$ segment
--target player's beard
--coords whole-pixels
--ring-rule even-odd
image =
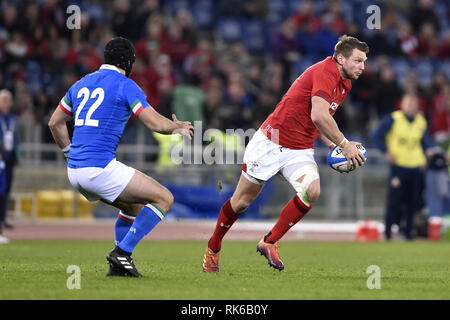
[[[348,71],[343,65],[342,68],[344,74],[347,79],[356,80],[359,78],[359,74],[358,76],[355,71],[354,73],[348,72]]]

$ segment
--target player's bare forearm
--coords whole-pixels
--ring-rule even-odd
[[[66,122],[71,118],[58,107],[57,107],[49,121],[48,125],[54,139],[59,148],[63,149],[64,148],[71,144],[70,137],[68,131]]]
[[[329,113],[329,103],[325,99],[314,96],[312,100],[311,119],[322,135],[323,135],[335,144],[341,146],[348,161],[348,166],[352,162],[354,168],[363,164],[365,160],[363,155],[356,149],[357,142],[349,142],[344,135],[339,129],[337,124],[333,117]]]
[[[147,127],[153,131],[163,134],[170,134],[178,128],[174,122],[158,113],[157,111],[150,107],[146,107],[139,115],[139,118]]]
[[[314,96],[312,100],[311,119],[320,132],[322,137],[327,139],[329,143],[333,143],[337,145],[341,143],[345,137],[343,133],[340,131],[336,122],[329,112],[329,103],[324,99],[320,97]]]
[[[193,127],[190,122],[184,121],[179,121],[174,114],[172,115],[173,121],[163,116],[153,109],[154,108],[146,107],[139,115],[139,119],[150,129],[159,133],[164,134],[171,134],[178,133],[188,137],[192,137],[193,133]]]
[[[334,143],[326,137],[320,132],[319,133],[319,137],[325,146],[326,145],[329,149],[332,149],[337,145]]]

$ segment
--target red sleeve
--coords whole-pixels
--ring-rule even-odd
[[[311,97],[314,96],[318,96],[324,99],[331,105],[332,99],[333,90],[337,87],[336,74],[328,70],[317,70],[313,75],[313,84],[311,93]]]

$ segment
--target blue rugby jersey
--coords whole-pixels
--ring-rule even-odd
[[[58,106],[66,113],[74,117],[74,129],[68,164],[69,168],[96,167],[103,168],[116,157],[116,149],[126,124],[132,112],[137,116],[146,107],[150,106],[144,93],[136,83],[121,73],[115,66],[104,64],[99,70],[87,75],[72,85]]]

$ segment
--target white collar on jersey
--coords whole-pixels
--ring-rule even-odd
[[[121,73],[119,69],[116,66],[108,64],[102,64],[100,68],[100,69],[104,69],[113,70],[118,72]]]

